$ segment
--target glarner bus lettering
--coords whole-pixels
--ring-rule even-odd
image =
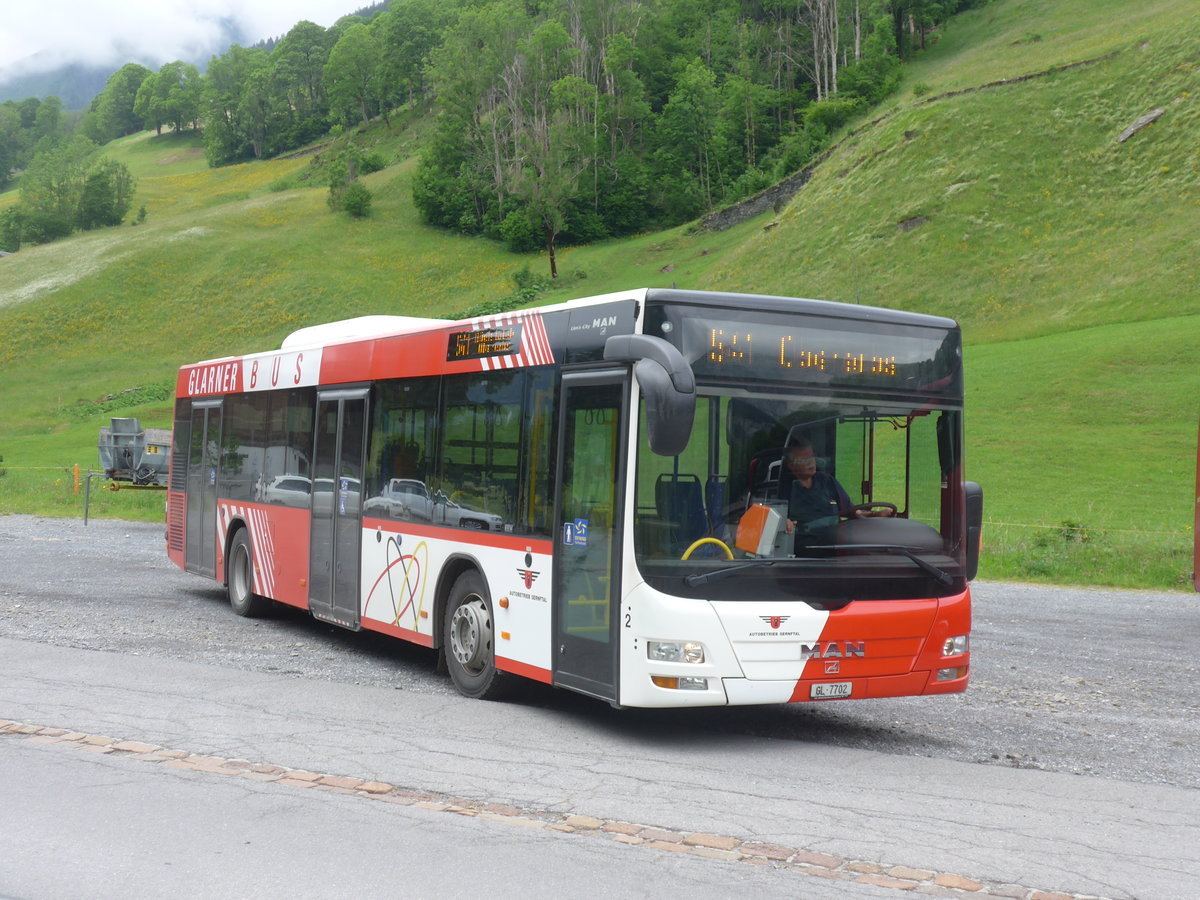
[[[320,351],[299,352],[260,354],[245,360],[247,370],[245,391],[268,391],[305,385],[316,385],[319,379]]]
[[[763,704],[958,693],[968,688],[971,579],[977,567],[983,491],[964,477],[962,342],[957,323],[938,317],[795,298],[658,289],[641,289],[460,322],[375,316],[304,329],[266,352],[181,367],[168,499],[168,554],[179,566],[226,585],[234,612],[251,617],[280,602],[350,630],[370,630],[423,646],[440,657],[458,690],[471,698],[497,698],[515,678],[535,679],[620,706],[665,707]]]
[[[239,366],[238,362],[229,362],[193,369],[188,375],[188,394],[193,396],[206,394],[225,393],[236,389]]]

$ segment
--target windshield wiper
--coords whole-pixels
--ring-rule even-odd
[[[689,575],[684,578],[684,583],[689,586],[695,586],[709,583],[749,569],[770,567],[783,563],[814,561],[828,561],[822,558],[810,557],[780,557],[778,558],[762,558],[746,561],[740,564],[726,567],[708,572]]]
[[[919,556],[909,548],[898,545],[870,544],[832,544],[809,547],[809,549],[846,550],[861,550],[897,553],[906,557],[940,583],[946,586],[951,586],[954,581],[953,576]]]
[[[747,569],[772,566],[778,561],[774,559],[759,559],[719,569],[710,572],[693,574],[685,577],[684,583],[689,586],[695,586],[709,583]]]
[[[780,558],[760,558],[708,572],[689,575],[684,578],[684,583],[690,587],[711,583],[750,569],[772,567],[782,563],[805,562],[830,562],[828,557],[782,557]],[[919,556],[910,549],[899,545],[863,544],[832,544],[810,546],[810,550],[861,550],[896,553],[904,556],[945,586],[951,586],[954,581],[953,576]]]

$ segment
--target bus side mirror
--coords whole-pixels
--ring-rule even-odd
[[[983,513],[983,489],[977,482],[964,482],[967,535],[966,560],[966,577],[968,581],[974,579],[978,570],[981,547],[981,537]]]
[[[646,401],[646,418],[649,444],[653,452],[662,456],[676,456],[687,446],[693,425],[696,403],[695,381],[691,368],[678,350],[663,339],[649,335],[617,335],[607,339],[603,356],[606,360],[635,362],[634,371]]]

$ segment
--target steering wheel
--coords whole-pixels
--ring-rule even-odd
[[[873,502],[855,505],[853,508],[856,513],[859,511],[869,511],[876,508],[889,509],[894,517],[898,513],[898,509],[895,504],[887,502]]]
[[[704,537],[693,542],[683,553],[681,560],[687,560],[695,549],[707,544],[714,544],[721,548],[730,560],[735,559],[731,550],[724,542],[719,539],[711,537]]]

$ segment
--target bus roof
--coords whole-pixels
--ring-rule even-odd
[[[305,327],[292,332],[282,341],[280,349],[296,349],[320,346],[331,343],[439,328],[449,324],[448,320],[429,318],[389,315],[372,315],[358,317]]]
[[[290,350],[323,346],[329,344],[368,339],[468,324],[493,317],[485,315],[456,319],[428,318],[397,315],[369,315],[304,327],[289,334],[281,343],[280,349]],[[576,307],[595,305],[621,300],[640,300],[647,294],[647,288],[574,299],[557,304],[508,311],[509,315],[543,313]]]
[[[649,302],[719,308],[749,309],[889,324],[955,330],[959,325],[952,319],[907,311],[813,299],[745,293],[679,289],[673,288],[639,288],[574,299],[563,302],[457,319],[446,319],[393,315],[368,315],[300,328],[283,339],[279,350],[294,351],[460,326],[472,326],[502,317],[517,317],[546,314],[622,301]],[[184,368],[243,358],[228,356],[187,364]],[[274,350],[245,357],[268,355]]]
[[[730,308],[751,308],[764,311],[773,311],[896,325],[919,326],[942,329],[957,329],[958,325],[953,319],[920,313],[863,305],[824,300],[757,294],[652,288],[641,292],[647,301]]]

